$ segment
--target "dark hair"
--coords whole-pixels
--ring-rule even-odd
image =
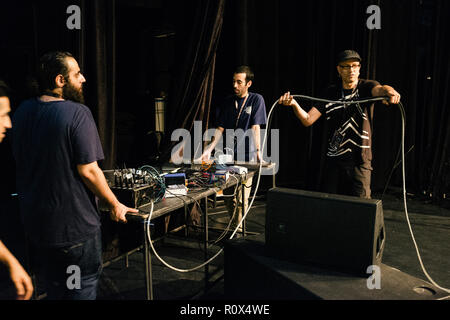
[[[11,89],[7,86],[5,82],[0,79],[0,97],[7,97],[9,98],[11,93]]]
[[[69,70],[65,59],[69,57],[73,58],[72,54],[68,52],[62,52],[56,51],[44,54],[40,59],[38,68],[37,77],[39,90],[41,94],[47,91],[52,91],[55,87],[55,79],[60,73],[66,80],[69,74]]]
[[[235,69],[234,74],[241,73],[245,73],[246,75],[246,83],[249,81],[253,81],[254,77],[254,73],[253,72],[250,68],[250,67],[243,65],[244,66],[240,66]]]

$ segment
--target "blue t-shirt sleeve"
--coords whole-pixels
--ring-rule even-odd
[[[254,104],[253,102],[253,107],[252,116],[249,124],[250,126],[257,125],[261,125],[266,124],[267,117],[266,112],[266,108],[264,99],[261,95],[257,95]]]
[[[231,124],[232,120],[231,109],[234,105],[234,100],[231,96],[227,96],[226,98],[219,102],[218,109],[216,116],[217,116],[216,121],[216,125],[217,127],[221,127],[226,129],[233,128],[235,123]]]
[[[74,116],[72,126],[71,139],[73,150],[74,159],[76,164],[85,164],[104,159],[104,156],[97,128],[93,118],[92,114],[88,108],[84,107],[79,109],[77,113]]]
[[[225,111],[225,109],[223,105],[220,105],[217,113],[216,122],[216,126],[219,127],[226,128],[227,119],[227,115]]]

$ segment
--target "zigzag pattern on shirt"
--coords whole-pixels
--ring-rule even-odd
[[[347,123],[348,124],[344,125],[343,129],[339,130],[342,132],[340,133],[345,133],[349,128],[353,130],[361,139],[364,139],[369,140],[369,136],[361,135],[352,124],[350,121],[351,120],[356,124],[353,119],[352,117]]]
[[[349,136],[344,142],[339,145],[338,150],[332,149],[328,149],[327,155],[331,157],[337,157],[349,152],[353,152],[352,148],[347,145],[352,144],[357,147],[361,149],[370,149],[370,145],[360,145],[353,140],[358,137],[362,140],[370,141],[370,139],[368,131],[362,129],[358,123],[354,118],[355,115],[358,120],[368,121],[368,117],[363,111],[358,103],[356,103],[354,108],[358,111],[351,117],[343,124],[342,124],[338,130],[340,134],[344,137]],[[342,103],[329,103],[325,105],[327,120],[331,119],[333,112],[349,106],[346,102],[350,102],[356,98],[358,98],[358,91],[356,91],[351,94],[345,96],[338,100]],[[355,132],[356,136],[351,133],[351,132]],[[353,136],[353,139],[349,138]]]
[[[335,153],[331,151],[329,151],[327,152],[327,156],[334,157],[336,157],[344,154],[348,152],[352,152],[352,151],[349,147],[348,149]]]
[[[357,109],[359,113],[364,120],[368,120],[367,116],[362,110],[359,104],[356,104]]]
[[[369,146],[359,145],[351,139],[347,139],[346,141],[341,144],[338,151],[337,152],[329,150],[328,149],[327,155],[332,157],[336,157],[346,153],[348,152],[352,152],[351,148],[344,149],[341,147],[348,143],[351,143],[358,147],[362,149],[368,149],[371,147]]]
[[[359,128],[359,126],[356,121],[355,121],[353,117],[349,117],[351,118],[345,122],[341,127],[342,128],[346,126],[347,126],[348,123],[353,122],[356,126],[357,127]]]
[[[341,105],[336,105],[336,103],[329,103],[325,105],[325,109],[332,107],[331,109],[325,111],[327,115],[332,112],[340,109],[345,108],[346,104],[345,103]],[[356,91],[350,95],[344,96],[343,98],[339,99],[339,101],[346,102],[352,101],[354,97],[358,97],[358,91]],[[362,110],[359,104],[360,103],[355,103],[356,107],[359,113],[364,120],[368,120],[367,116]],[[327,117],[327,121],[328,120],[332,117]]]
[[[369,146],[359,145],[351,139],[347,139],[339,146],[339,150],[335,151],[328,149],[327,155],[330,156],[338,156],[343,154],[347,152],[351,152],[352,151],[351,148],[347,148],[346,150],[343,150],[343,146],[348,143],[351,143],[356,146],[362,149],[368,149],[371,147]]]
[[[326,114],[328,114],[339,109],[344,108],[344,105],[338,105],[331,109],[326,111]]]
[[[345,144],[349,142],[360,148],[365,149],[370,148],[370,146],[359,145],[351,139],[348,139],[340,145],[340,150],[341,148],[341,147],[345,145]]]

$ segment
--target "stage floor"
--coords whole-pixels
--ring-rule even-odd
[[[408,199],[408,212],[415,238],[418,245],[423,262],[428,273],[436,283],[445,288],[450,288],[450,210],[429,204],[422,200]],[[225,295],[223,275],[223,253],[211,265],[212,281],[217,280],[207,292],[203,292],[204,286],[204,274],[202,269],[189,273],[182,273],[171,270],[165,266],[157,259],[153,258],[154,290],[155,299],[162,300],[191,299],[207,300],[226,299],[234,299]],[[411,276],[428,282],[420,266],[406,221],[401,194],[393,195],[384,195],[383,205],[386,234],[386,246],[383,254],[382,263]],[[119,261],[108,267],[104,271],[99,293],[99,299],[141,299],[144,295],[142,268],[142,258],[140,253],[135,253],[130,259],[128,269],[123,261]],[[156,247],[160,255],[176,268],[189,269],[202,263],[203,253],[201,243],[186,242],[177,237],[170,237]],[[258,233],[264,233],[265,217],[265,202],[263,198],[254,202],[254,206],[247,217],[247,230]],[[209,222],[211,226],[222,228],[226,225],[227,215],[219,200],[219,206],[215,209],[211,208]],[[210,235],[210,240],[216,239],[221,233],[212,231]],[[210,248],[211,255],[218,251],[221,245]]]
[[[408,199],[408,206],[409,215],[414,233],[426,270],[436,283],[445,288],[450,288],[450,209],[429,204],[421,199]],[[172,270],[164,265],[154,255],[152,260],[153,276],[153,291],[155,300],[185,300],[210,301],[234,299],[226,296],[224,288],[224,258],[222,253],[210,265],[210,286],[206,292],[204,288],[204,268],[191,272],[183,273]],[[420,266],[406,221],[401,194],[386,194],[383,200],[383,206],[386,234],[386,246],[383,254],[382,263],[411,276],[428,282]],[[100,282],[98,293],[98,300],[143,300],[145,296],[145,283],[142,251],[138,251],[128,257],[128,266],[123,259],[112,263],[104,269]],[[160,256],[168,263],[177,268],[184,269],[190,269],[202,263],[204,255],[202,241],[187,241],[176,235],[171,235],[156,244],[155,248]],[[247,230],[256,233],[264,234],[265,212],[265,199],[261,196],[255,203],[247,218]],[[227,216],[225,209],[219,199],[217,208],[210,208],[209,225],[219,229],[226,226]],[[209,252],[211,256],[224,246],[222,241],[212,245]],[[220,235],[220,231],[211,230],[209,236],[212,241]]]

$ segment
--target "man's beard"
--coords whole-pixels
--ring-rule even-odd
[[[63,99],[68,100],[69,100],[83,104],[84,104],[84,97],[82,87],[78,89],[69,82],[71,81],[67,81],[65,86],[63,88]]]

